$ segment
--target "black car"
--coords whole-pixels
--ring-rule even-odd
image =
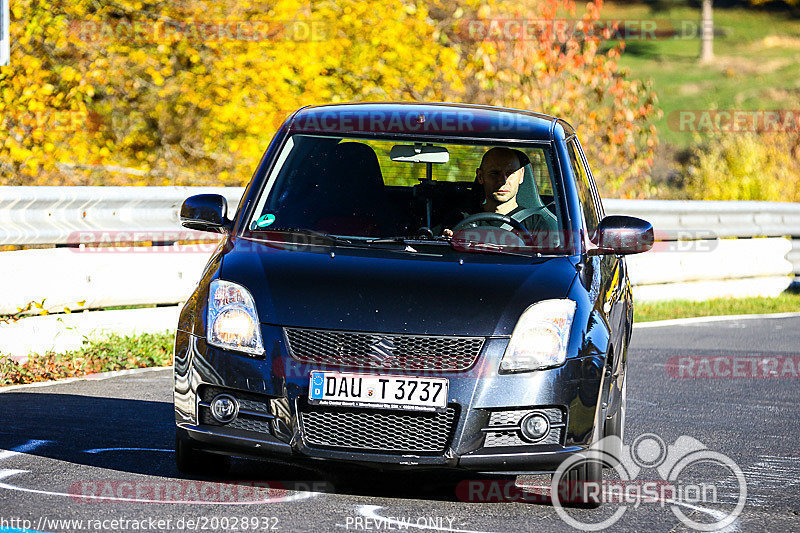
[[[562,119],[524,111],[471,105],[403,103],[330,105],[300,109],[287,119],[270,144],[230,221],[224,197],[206,194],[187,198],[180,213],[184,227],[222,233],[223,238],[181,314],[175,343],[174,390],[177,465],[184,472],[224,471],[231,456],[346,462],[382,468],[438,468],[511,474],[553,472],[562,461],[607,435],[623,435],[625,413],[627,348],[632,328],[632,296],[623,254],[645,251],[653,245],[652,225],[631,217],[605,216],[587,161],[573,128]],[[598,471],[587,467],[572,477],[597,479]]]

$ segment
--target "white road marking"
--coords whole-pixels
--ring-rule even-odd
[[[180,501],[171,501],[148,499],[126,498],[65,493],[56,491],[40,490],[16,486],[2,481],[14,475],[30,472],[28,470],[8,469],[0,469],[0,489],[10,490],[50,496],[58,496],[76,498],[83,500],[91,499],[106,502],[157,503],[212,505],[221,505],[219,501],[198,501],[194,500]],[[312,498],[317,496],[321,493],[303,491],[284,496],[248,501],[225,501],[224,505],[243,505],[288,502]],[[19,455],[25,454],[39,447],[54,442],[46,440],[29,440],[27,443],[8,450],[0,450],[0,460],[7,459]],[[106,449],[87,450],[87,452],[94,452],[119,449],[124,450],[137,448],[108,448]],[[174,451],[172,450],[140,448],[144,450],[161,451]]]
[[[643,404],[652,407],[659,407],[659,404],[652,402],[628,397],[626,401],[630,403],[639,404]]]
[[[666,503],[680,506],[703,513],[708,514],[718,522],[729,516],[729,513],[712,509],[710,509],[687,503],[673,500],[667,500]],[[729,525],[724,528],[715,531],[726,533],[734,533],[740,531],[738,518]]]
[[[753,505],[764,507],[773,504],[776,495],[796,493],[798,485],[800,485],[800,462],[797,457],[789,457],[766,454],[760,454],[755,464],[743,469],[745,475],[748,479],[748,488],[758,489],[750,492],[751,496],[749,503]]]
[[[357,512],[366,518],[368,518],[384,525],[392,525],[399,526],[399,529],[406,529],[410,527],[420,529],[442,531],[458,533],[494,533],[492,532],[470,530],[456,529],[445,527],[423,525],[408,521],[397,520],[392,518],[383,517],[377,514],[377,510],[382,508],[382,506],[372,505],[362,505],[357,507]],[[340,525],[342,528],[347,526]]]
[[[299,492],[290,496],[270,498],[250,501],[229,501],[221,502],[217,501],[177,500],[164,500],[125,498],[67,493],[26,488],[0,482],[0,489],[4,489],[50,496],[60,496],[83,500],[93,499],[108,503],[157,503],[207,505],[249,505],[256,504],[290,502],[307,499],[315,497],[320,493],[310,492]],[[17,470],[5,476],[21,473],[26,471]],[[2,473],[10,471],[0,471],[0,479],[2,479]]]
[[[27,453],[38,447],[53,441],[45,440],[35,440],[31,439],[25,444],[16,447],[9,450],[0,450],[0,460],[2,460],[18,455]]]
[[[640,329],[682,325],[687,325],[738,320],[769,319],[792,318],[800,317],[800,312],[789,312],[785,313],[761,314],[733,315],[728,315],[682,318],[638,323],[634,322],[634,329]]]
[[[26,470],[4,469],[0,469],[0,480],[1,480],[14,475],[29,472]]]
[[[84,453],[94,454],[111,451],[146,451],[163,452],[174,453],[174,449],[161,449],[151,448],[129,447],[114,447],[110,448],[98,448],[94,449],[84,450]]]

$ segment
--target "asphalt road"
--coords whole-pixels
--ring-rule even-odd
[[[549,503],[463,501],[465,481],[437,475],[377,475],[366,473],[300,469],[287,465],[236,459],[229,477],[236,485],[224,485],[212,479],[187,479],[174,466],[170,371],[163,370],[94,381],[83,381],[0,392],[0,531],[26,528],[39,531],[274,531],[574,531]],[[685,435],[732,459],[743,473],[748,491],[743,511],[727,530],[752,531],[800,531],[800,410],[797,406],[798,370],[786,356],[800,356],[800,318],[742,320],[635,329],[629,355],[628,416],[626,444],[645,434],[656,434],[669,446]],[[690,519],[705,523],[717,521],[734,508],[736,489],[734,471],[711,464],[686,470],[687,479],[715,484],[719,499],[675,507]],[[669,505],[643,501],[638,507],[628,506],[611,531],[691,531]],[[599,510],[569,510],[570,518],[597,523],[621,507],[608,503]],[[753,371],[752,361],[779,361],[778,377],[740,377]],[[658,470],[644,468],[636,479],[660,479]],[[638,462],[659,461],[642,448]],[[219,504],[222,494],[238,503]],[[507,487],[503,480],[482,487]],[[265,490],[262,481],[269,480],[273,489]],[[109,496],[122,497],[122,501],[106,501]]]

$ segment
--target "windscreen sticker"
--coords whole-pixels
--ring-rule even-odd
[[[275,214],[268,213],[261,216],[256,222],[256,227],[265,227],[269,226],[275,222],[276,218]]]

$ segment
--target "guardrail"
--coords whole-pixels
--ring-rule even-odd
[[[185,230],[178,224],[181,201],[195,193],[217,193],[226,196],[231,214],[235,210],[244,189],[205,187],[0,187],[0,245],[52,245],[60,248],[4,252],[1,257],[6,275],[0,281],[4,297],[0,303],[0,314],[14,313],[18,305],[46,299],[45,307],[51,311],[145,304],[170,304],[182,301],[191,289],[214,245],[174,246],[173,240],[218,240],[217,235]],[[800,275],[800,204],[765,202],[724,202],[636,200],[608,200],[604,203],[607,213],[639,216],[654,224],[659,242],[654,252],[629,257],[631,277],[639,298],[689,297],[700,298],[726,294],[722,287],[736,288],[732,280],[747,280],[731,294],[746,293],[749,285],[753,294],[764,293],[757,285],[770,277],[768,292],[774,293],[781,284],[788,285],[787,274]],[[84,249],[76,246],[88,235],[91,239],[153,244],[146,248],[126,248]],[[674,284],[714,281],[713,290],[682,288]]]
[[[776,202],[672,201],[666,200],[605,200],[604,205],[607,214],[622,214],[644,218],[653,224],[658,242],[653,252],[631,256],[628,261],[635,296],[641,300],[693,299],[697,300],[725,296],[775,296],[791,285],[791,275],[800,277],[800,204]]]
[[[174,305],[185,300],[195,285],[219,236],[181,229],[178,214],[183,199],[197,193],[217,193],[226,196],[231,214],[240,200],[244,188],[184,187],[0,187],[0,245],[36,245],[40,248],[0,252],[3,275],[0,279],[0,314],[12,314],[30,301],[45,302],[43,307],[51,312],[149,304]],[[636,299],[655,300],[680,298],[701,299],[717,296],[777,295],[791,283],[792,275],[800,276],[800,204],[764,202],[719,202],[632,200],[608,200],[603,203],[608,214],[627,214],[649,220],[655,227],[658,241],[654,251],[629,257],[628,264]],[[172,327],[163,317],[174,317],[177,309],[159,311],[161,319],[122,319],[117,316],[143,316],[147,313],[117,313],[112,323],[95,318],[82,320],[106,329],[131,331],[137,320],[145,320],[151,330],[154,324]],[[27,318],[21,322],[40,330],[15,333],[15,338],[51,338],[52,323],[72,323],[78,318],[74,315]],[[108,235],[110,241],[149,244],[142,247],[80,247],[81,234]],[[7,352],[8,338],[2,335],[13,327],[0,326],[0,349]],[[184,245],[172,242],[189,240],[206,242]]]
[[[132,242],[151,241],[150,234],[168,234],[182,229],[179,222],[179,210],[184,199],[194,194],[213,193],[224,195],[229,203],[229,213],[235,209],[243,193],[244,188],[206,187],[106,187],[98,186],[76,187],[20,187],[0,186],[0,245],[67,244],[76,233],[82,231],[130,232]]]
[[[238,187],[119,187],[115,186],[59,187],[22,187],[0,186],[0,244],[65,244],[71,232],[81,230],[136,231],[174,231],[180,229],[178,217],[181,202],[190,195],[215,192],[226,197],[230,212],[234,211],[245,189]],[[653,224],[662,239],[677,240],[694,240],[701,236],[707,238],[788,236],[800,239],[800,203],[764,202],[745,201],[739,202],[675,200],[630,200],[606,199],[603,204],[608,214],[625,214],[647,219]]]
[[[181,230],[178,215],[182,201],[192,194],[211,193],[221,194],[227,198],[230,213],[234,211],[243,193],[244,188],[232,187],[18,187],[0,186],[0,245],[66,244],[74,232],[83,230],[140,232],[170,232]],[[649,220],[654,226],[660,240],[690,240],[738,237],[789,237],[800,241],[800,207],[799,203],[647,200],[610,200],[603,201],[608,214],[625,214]],[[800,257],[800,248],[794,245],[792,258]],[[134,240],[149,240],[147,235],[137,235]],[[792,262],[800,266],[800,259]]]

